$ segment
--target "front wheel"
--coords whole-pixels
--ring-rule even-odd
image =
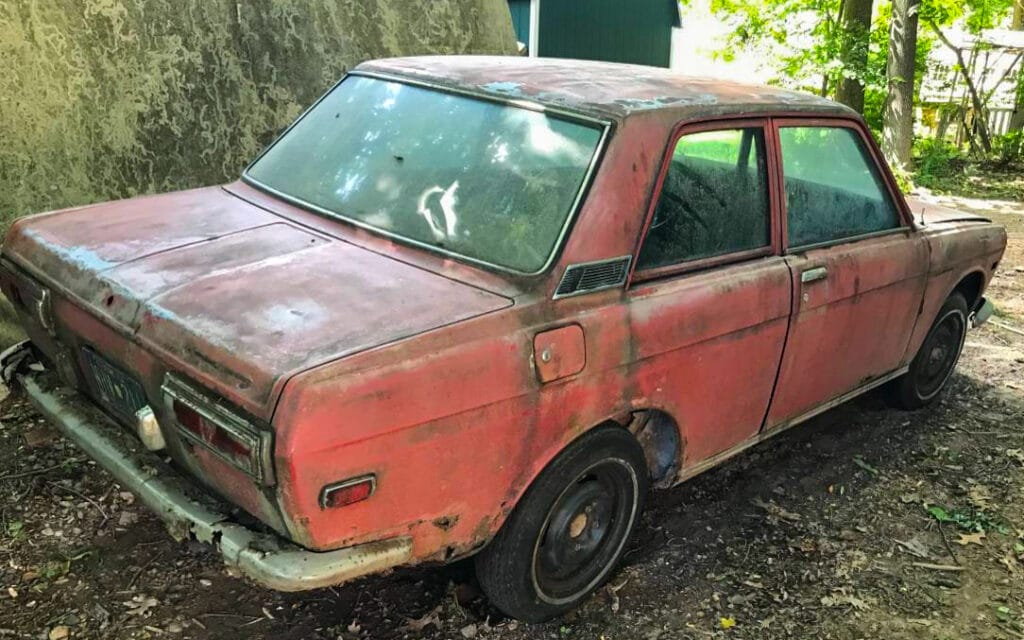
[[[926,406],[938,397],[955,369],[965,340],[968,323],[968,304],[961,293],[953,293],[943,306],[909,368],[908,372],[892,383],[891,392],[892,399],[898,407],[911,410]]]
[[[571,610],[606,580],[624,551],[626,543],[638,523],[649,481],[643,450],[630,433],[618,427],[601,427],[583,436],[571,444],[538,476],[494,539],[476,558],[476,569],[479,582],[492,604],[508,615],[527,622],[545,621]]]

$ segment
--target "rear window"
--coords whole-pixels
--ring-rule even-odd
[[[368,77],[350,76],[327,95],[248,169],[245,178],[291,200],[425,246],[522,273],[534,273],[544,268],[560,239],[602,137],[601,126],[477,98]]]

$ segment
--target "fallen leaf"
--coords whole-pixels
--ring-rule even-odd
[[[470,624],[463,627],[460,631],[461,635],[465,638],[472,638],[476,637],[478,630],[476,624]]]
[[[878,475],[879,473],[878,469],[875,468],[866,462],[859,456],[856,456],[851,459],[856,465],[874,475]]]
[[[737,624],[735,619],[731,617],[721,617],[720,620],[720,627],[723,629],[729,629],[733,627]]]
[[[51,443],[56,437],[56,433],[46,425],[42,425],[27,430],[22,434],[27,447],[32,448],[38,447]]]
[[[159,601],[155,598],[141,595],[136,595],[129,601],[121,603],[128,608],[127,615],[144,617],[148,615],[151,609],[159,605]]]
[[[754,505],[766,511],[770,516],[789,521],[799,521],[802,517],[798,514],[787,511],[773,502],[765,502],[759,498],[755,498],[750,502]]]
[[[968,491],[968,496],[971,502],[980,509],[985,509],[991,506],[992,495],[989,489],[983,485],[972,485]]]
[[[1000,559],[1000,563],[1003,564],[1011,575],[1017,576],[1023,573],[1020,562],[1018,560],[1014,555],[1014,550],[1007,550],[1006,554]]]
[[[439,614],[442,607],[439,605],[420,618],[407,620],[406,626],[409,630],[416,631],[420,631],[428,626],[433,625],[439,629],[441,628],[441,623]]]
[[[821,604],[825,606],[832,607],[848,606],[861,611],[866,610],[870,608],[869,604],[865,601],[850,594],[837,594],[832,596],[828,596],[821,598]]]
[[[70,635],[70,627],[63,625],[57,625],[49,631],[48,638],[50,640],[66,640]]]
[[[962,546],[966,546],[970,544],[977,544],[975,545],[983,546],[982,542],[986,536],[982,531],[978,533],[966,534],[959,534],[959,539],[955,542]]]
[[[931,557],[927,549],[919,539],[915,537],[907,541],[897,540],[893,540],[910,554],[920,558],[927,559]]]

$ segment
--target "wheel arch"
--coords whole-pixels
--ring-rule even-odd
[[[967,302],[969,311],[974,310],[978,303],[985,288],[986,282],[985,274],[980,269],[969,272],[961,277],[961,278],[950,293],[961,293]]]
[[[486,539],[478,542],[473,549],[473,553],[486,546],[501,528],[543,471],[564,451],[581,438],[599,428],[616,428],[631,433],[642,449],[648,466],[650,487],[658,489],[670,487],[675,482],[683,457],[684,435],[674,417],[664,410],[652,408],[628,410],[595,421],[588,427],[574,431],[571,437],[560,441],[545,452],[515,486],[514,491],[502,505],[501,511],[491,523]]]

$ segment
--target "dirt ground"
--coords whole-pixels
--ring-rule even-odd
[[[314,638],[693,639],[702,638],[957,639],[1024,639],[1024,335],[992,324],[970,333],[959,370],[942,402],[913,414],[889,410],[875,393],[836,409],[674,489],[654,494],[622,567],[607,586],[570,617],[544,625],[520,625],[492,611],[473,586],[471,564],[401,570],[336,588],[301,594],[278,594],[226,575],[217,557],[202,545],[173,543],[159,522],[74,447],[52,433],[24,401],[12,396],[0,404],[0,639],[125,638]],[[995,322],[1024,330],[1024,205],[946,199],[942,201],[989,214],[1010,228],[1012,245],[989,292],[999,310]]]

